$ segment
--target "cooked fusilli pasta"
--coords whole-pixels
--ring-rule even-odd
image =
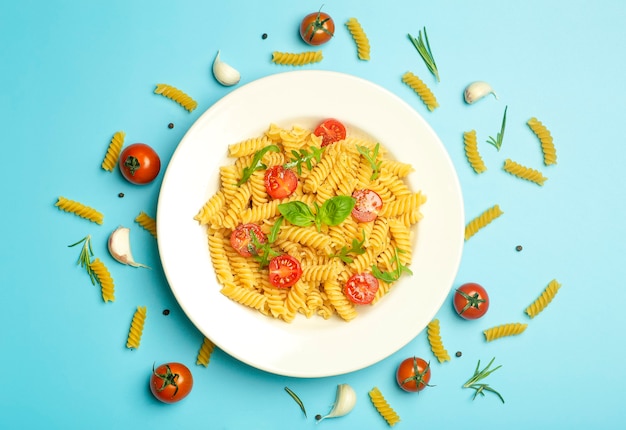
[[[145,213],[145,212],[141,211],[137,217],[135,218],[135,222],[139,224],[143,228],[149,232],[154,238],[157,238],[156,220]]]
[[[540,141],[543,154],[544,164],[549,165],[556,164],[557,160],[556,149],[550,132],[544,124],[536,118],[532,117],[527,122],[528,125]]]
[[[103,214],[93,208],[76,201],[68,199],[64,197],[60,196],[57,201],[55,205],[61,210],[70,213],[72,213],[80,217],[88,220],[98,224],[102,224],[104,218]]]
[[[177,103],[191,113],[198,105],[196,101],[191,97],[187,94],[181,90],[177,88],[167,84],[157,84],[154,93],[162,95],[167,98],[168,98]]]
[[[502,337],[518,335],[524,332],[527,328],[527,324],[521,323],[509,323],[500,325],[484,330],[483,332],[487,341],[489,342],[498,339]]]
[[[554,278],[545,288],[541,294],[532,304],[527,307],[525,311],[527,315],[531,318],[533,318],[543,311],[553,299],[556,295],[561,286],[561,284]]]
[[[471,166],[476,173],[480,174],[487,170],[487,168],[478,150],[476,132],[475,130],[473,130],[464,133],[464,147],[466,156]]]
[[[469,240],[472,236],[492,222],[494,220],[503,214],[502,210],[500,209],[499,205],[496,204],[483,212],[478,216],[470,221],[465,228],[465,241]]]
[[[201,365],[207,367],[210,361],[210,359],[216,345],[208,338],[204,336],[203,342],[199,350],[197,357],[196,364]]]
[[[144,306],[138,306],[133,316],[127,338],[126,347],[130,349],[137,349],[140,345],[142,335],[147,314],[147,308]]]
[[[434,319],[427,325],[427,337],[433,353],[440,363],[446,361],[450,361],[450,356],[443,344],[440,333],[440,324],[438,319]]]
[[[277,51],[273,52],[272,62],[279,65],[302,66],[307,64],[316,63],[322,61],[323,57],[322,50],[318,51],[310,51],[298,53],[281,52]]]
[[[428,86],[416,75],[409,71],[402,76],[402,81],[415,91],[424,103],[431,112],[439,106],[438,102],[434,94]]]
[[[115,300],[114,291],[114,281],[111,276],[109,271],[102,261],[98,258],[96,258],[88,265],[94,274],[101,288],[101,292],[104,302],[111,302]]]
[[[503,169],[507,172],[519,178],[524,179],[528,181],[536,183],[538,185],[542,186],[547,179],[542,173],[537,170],[520,164],[510,159],[506,159],[504,163]]]
[[[369,40],[359,21],[353,17],[346,22],[346,25],[356,45],[358,58],[365,61],[370,60],[370,53],[371,49],[370,45]]]
[[[389,404],[381,392],[377,387],[373,387],[368,393],[372,403],[375,408],[387,423],[389,426],[393,426],[400,421],[400,417],[395,411]]]
[[[124,143],[125,135],[125,131],[117,131],[113,136],[110,142],[106,153],[101,166],[104,170],[113,171],[119,159],[119,156]]]

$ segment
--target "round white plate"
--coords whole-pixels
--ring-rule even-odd
[[[350,75],[325,71],[295,71],[268,76],[234,90],[207,110],[186,133],[176,150],[166,170],[158,201],[157,220],[158,245],[163,268],[173,293],[187,315],[202,333],[224,351],[245,363],[268,372],[292,377],[322,377],[347,373],[372,365],[402,348],[422,331],[439,309],[449,293],[460,263],[464,238],[464,218],[462,196],[457,176],[448,154],[437,135],[421,116],[397,96],[371,82]],[[404,275],[387,296],[373,306],[362,306],[356,319],[347,323],[337,317],[327,320],[316,316],[309,319],[299,314],[291,324],[267,317],[232,301],[221,294],[210,259],[205,229],[193,219],[207,199],[218,189],[218,166],[233,163],[227,156],[227,145],[263,134],[271,122],[288,129],[295,124],[310,128],[329,116],[345,123],[349,133],[365,134],[387,147],[394,158],[411,163],[416,170],[407,178],[413,191],[421,190],[429,199],[423,206],[423,219],[417,224],[411,276]]]

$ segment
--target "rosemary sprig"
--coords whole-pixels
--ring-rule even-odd
[[[380,146],[377,142],[374,148],[371,152],[368,147],[357,145],[356,147],[358,151],[370,164],[373,170],[370,180],[374,180],[378,178],[381,169],[382,161],[377,161]]]
[[[500,131],[497,135],[495,139],[494,139],[491,135],[487,141],[487,142],[496,147],[497,150],[499,151],[502,145],[504,134],[506,122],[506,118],[508,106],[506,106],[504,112]]]
[[[300,407],[306,418],[307,416],[307,415],[304,404],[303,403],[300,398],[296,395],[297,394],[287,387],[284,387],[285,391],[289,394]]]
[[[240,186],[245,183],[256,170],[261,170],[267,167],[261,161],[264,155],[269,151],[280,152],[280,148],[275,145],[269,145],[256,152],[249,167],[244,167],[242,177],[237,183],[237,186]]]
[[[304,149],[299,150],[301,151],[293,150],[291,152],[294,158],[288,162],[283,165],[284,169],[295,167],[298,175],[302,175],[302,164],[305,164],[310,171],[313,168],[312,161],[320,162],[322,153],[326,147],[318,148],[314,146],[310,146],[310,150]]]
[[[396,269],[389,272],[385,271],[381,271],[376,265],[372,265],[372,274],[377,278],[385,282],[390,283],[397,281],[401,276],[405,272],[411,275],[414,273],[410,270],[407,266],[403,265],[399,258],[399,254],[405,252],[395,247],[395,253],[392,261],[396,262]]]
[[[440,82],[440,79],[438,71],[430,46],[426,30],[426,27],[423,28],[424,34],[423,32],[424,37],[422,37],[422,32],[420,29],[417,39],[410,34],[407,35],[414,46],[425,63],[430,72],[436,77],[437,82]]]
[[[348,255],[351,254],[359,255],[364,254],[366,250],[364,246],[365,238],[365,232],[366,231],[362,230],[363,239],[361,240],[356,239],[356,238],[352,240],[351,247],[344,246],[338,254],[333,254],[328,257],[333,258],[340,258],[344,262],[349,264],[353,262],[353,258]]]
[[[505,402],[502,396],[497,391],[492,388],[487,384],[479,382],[501,367],[501,364],[490,370],[489,369],[495,359],[495,356],[484,369],[480,370],[480,360],[479,360],[473,375],[463,386],[463,388],[470,388],[475,390],[473,398],[474,400],[478,394],[484,396],[486,391],[491,392],[497,395],[503,403]]]
[[[86,269],[86,271],[90,277],[92,284],[95,285],[96,283],[96,279],[95,274],[91,268],[91,257],[94,255],[91,243],[91,237],[92,236],[88,235],[80,240],[68,246],[69,247],[73,247],[82,243],[83,245],[77,261],[77,264]]]

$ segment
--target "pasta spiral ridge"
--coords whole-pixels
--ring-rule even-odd
[[[531,304],[527,307],[525,311],[528,316],[532,319],[545,309],[548,305],[553,299],[556,295],[561,286],[561,284],[554,278],[545,288],[539,297]]]
[[[149,232],[154,238],[157,238],[156,220],[144,212],[142,210],[136,218],[135,217],[135,222],[139,224],[143,228]]]
[[[346,26],[350,33],[356,45],[358,58],[365,61],[370,60],[371,49],[370,45],[369,40],[359,21],[353,17],[346,22]]]
[[[329,280],[324,282],[323,286],[330,302],[336,310],[338,315],[345,321],[349,321],[353,319],[357,316],[355,305],[346,298],[339,282],[336,278],[332,279],[329,278]]]
[[[119,159],[120,154],[124,143],[125,135],[125,131],[117,131],[113,136],[110,142],[106,153],[101,165],[102,169],[109,171],[113,171]]]
[[[155,91],[154,89],[155,94],[159,94],[177,103],[191,113],[198,105],[196,101],[191,97],[187,94],[181,90],[177,88],[167,84],[157,84]]]
[[[506,159],[504,163],[503,169],[507,172],[517,177],[537,184],[538,185],[542,186],[547,179],[542,173],[537,170],[520,164],[510,159]]]
[[[427,329],[427,337],[431,347],[433,353],[440,363],[446,361],[450,361],[450,356],[449,354],[443,345],[442,339],[440,333],[440,324],[438,319],[434,319],[428,324]]]
[[[98,258],[97,258],[89,264],[90,269],[92,270],[101,288],[101,292],[104,302],[112,302],[115,300],[114,291],[114,281],[109,272],[107,268],[102,261]]]
[[[473,219],[466,225],[465,230],[465,241],[469,240],[472,236],[492,222],[494,220],[503,214],[502,210],[500,208],[497,204],[489,208]]]
[[[270,139],[266,136],[260,136],[251,138],[232,144],[228,146],[229,156],[234,157],[240,157],[253,154],[258,151],[272,143]]]
[[[400,421],[400,417],[395,411],[389,404],[381,392],[377,387],[373,387],[368,393],[372,403],[375,408],[387,423],[389,426],[393,426]]]
[[[487,170],[487,168],[478,150],[476,132],[475,130],[473,130],[464,133],[464,148],[466,156],[470,164],[474,171],[478,174],[482,173]]]
[[[276,64],[281,65],[301,66],[322,61],[323,57],[321,49],[318,51],[310,51],[297,53],[281,52],[277,51],[273,52],[272,62]]]
[[[102,224],[104,218],[103,214],[93,208],[76,201],[68,199],[64,197],[60,196],[57,201],[55,205],[61,210],[66,212],[71,213],[95,223]]]
[[[537,137],[540,142],[543,154],[544,164],[549,165],[556,164],[557,160],[556,149],[550,132],[544,124],[536,118],[532,117],[527,122],[527,124]]]
[[[142,335],[144,327],[146,317],[147,313],[147,308],[144,306],[138,306],[133,316],[130,327],[126,343],[126,347],[130,349],[137,349],[140,345]]]
[[[428,86],[416,75],[409,71],[402,76],[402,81],[415,91],[425,104],[429,111],[432,111],[439,106],[438,102],[434,94]]]
[[[203,342],[199,350],[196,361],[196,365],[201,365],[207,367],[210,361],[210,359],[216,345],[208,338],[204,336]]]
[[[518,323],[509,323],[500,325],[487,329],[483,331],[487,342],[489,342],[503,337],[510,336],[518,335],[524,332],[527,328],[527,324],[516,322]]]
[[[255,290],[249,290],[237,285],[233,283],[227,283],[221,290],[222,294],[231,299],[243,305],[259,310],[263,309],[266,304],[267,298],[265,295],[261,294]]]

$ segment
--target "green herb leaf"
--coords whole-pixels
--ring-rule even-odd
[[[77,261],[77,264],[86,269],[86,271],[90,277],[92,285],[96,285],[96,279],[95,274],[91,268],[91,257],[94,255],[91,243],[91,237],[92,236],[88,235],[77,242],[67,246],[69,247],[73,247],[82,243],[83,245]]]
[[[316,216],[320,222],[330,226],[334,226],[338,225],[346,219],[350,214],[356,203],[356,199],[350,196],[334,196],[323,203]]]
[[[276,152],[280,152],[280,148],[275,145],[269,145],[258,151],[255,154],[250,165],[243,170],[242,178],[237,182],[237,186],[241,186],[242,184],[246,183],[252,174],[257,170],[261,170],[267,168],[261,161],[264,155],[269,151]]]
[[[316,217],[308,206],[304,203],[300,201],[293,201],[287,203],[279,204],[278,209],[284,218],[292,224],[299,226],[306,227],[312,225],[315,221]]]
[[[480,370],[480,360],[479,360],[473,375],[463,386],[463,388],[470,388],[475,390],[473,398],[474,400],[478,394],[484,396],[486,391],[491,392],[497,395],[503,403],[505,403],[504,399],[497,391],[492,388],[487,384],[479,382],[501,367],[501,364],[490,370],[490,366],[494,363],[495,356],[484,369]]]
[[[300,407],[306,418],[307,416],[304,404],[303,403],[300,398],[296,395],[297,394],[287,387],[284,387],[285,391],[289,394]]]
[[[280,253],[271,248],[271,244],[276,239],[270,240],[272,233],[270,233],[270,237],[268,237],[268,242],[262,243],[259,241],[257,236],[254,231],[250,230],[251,242],[250,251],[252,254],[252,258],[260,263],[260,267],[265,267],[269,265],[269,260],[274,257],[280,255]],[[276,226],[276,223],[271,230],[273,231]],[[282,220],[281,216],[278,220]],[[275,234],[277,235],[278,228]]]
[[[353,263],[353,258],[350,257],[349,254],[361,255],[365,253],[366,251],[365,247],[363,246],[365,241],[365,232],[366,231],[362,230],[362,235],[363,239],[359,241],[357,238],[353,239],[350,248],[346,246],[342,247],[341,251],[337,254],[333,254],[328,257],[331,258],[340,258],[344,262],[348,264]]]
[[[412,275],[413,273],[407,266],[403,265],[399,258],[399,254],[405,252],[397,248],[396,247],[394,256],[392,261],[394,261],[396,265],[396,269],[389,272],[385,271],[381,271],[376,265],[372,265],[372,274],[377,278],[385,282],[390,283],[397,281],[403,273],[407,273]]]
[[[305,164],[310,171],[313,168],[312,161],[320,162],[322,153],[326,147],[318,148],[314,146],[310,146],[308,151],[304,149],[299,150],[301,151],[293,150],[291,152],[294,158],[286,163],[282,165],[284,169],[291,168],[295,167],[298,175],[302,175],[302,164]]]
[[[488,143],[496,147],[497,150],[499,151],[502,145],[504,134],[506,122],[506,118],[508,106],[506,106],[504,112],[500,131],[497,135],[495,139],[494,139],[491,135],[487,141],[487,143]]]
[[[381,169],[382,161],[377,161],[377,159],[380,147],[380,143],[376,143],[375,147],[371,152],[367,147],[358,145],[356,146],[357,150],[370,164],[373,170],[370,180],[374,180],[378,178]]]
[[[428,69],[435,77],[438,83],[440,79],[438,71],[430,46],[426,30],[426,27],[423,28],[424,34],[423,32],[424,37],[423,38],[421,29],[418,34],[418,38],[413,37],[411,34],[407,34],[410,40],[416,49],[426,65]]]
[[[268,236],[268,242],[271,243],[275,242],[277,238],[279,231],[283,221],[283,216],[279,216],[276,220],[270,231],[270,232]]]

